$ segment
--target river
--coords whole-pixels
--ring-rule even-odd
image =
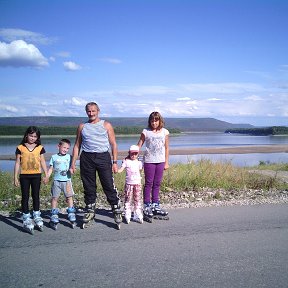
[[[214,133],[182,133],[184,134],[170,136],[170,149],[205,148],[221,147],[225,148],[241,146],[246,146],[248,147],[260,145],[288,145],[288,136],[256,136],[236,134]],[[258,165],[260,161],[271,163],[276,163],[283,162],[288,163],[288,153],[260,153],[238,154],[206,154],[205,153],[198,155],[170,155],[170,164],[181,163],[187,163],[191,161],[197,161],[204,158],[214,161],[231,161],[234,165],[243,166],[249,166]],[[7,137],[3,138],[0,138],[0,155],[12,155],[15,153],[15,149],[21,140],[21,137]],[[121,151],[127,151],[132,144],[137,144],[139,136],[117,136],[118,150]],[[59,138],[43,136],[41,139],[45,148],[48,153],[57,153],[57,145]],[[14,161],[4,160],[0,160],[0,171],[13,171]],[[75,139],[74,137],[69,137],[72,143],[74,143]]]

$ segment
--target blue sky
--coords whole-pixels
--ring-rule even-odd
[[[288,113],[288,1],[242,0],[192,0],[188,1],[180,0],[49,0],[0,0],[0,117],[9,116],[85,116],[84,105],[92,100],[100,104],[101,116],[110,117],[147,117],[154,110],[160,111],[164,117],[209,117],[234,123],[248,123],[259,126],[274,125],[287,125]]]

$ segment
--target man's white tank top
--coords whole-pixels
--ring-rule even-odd
[[[101,153],[109,151],[110,147],[109,139],[107,131],[104,126],[104,121],[106,120],[100,120],[100,121],[94,124],[88,122],[84,124],[83,128],[81,132],[82,138],[82,143],[81,147],[83,151],[88,152],[92,152]]]

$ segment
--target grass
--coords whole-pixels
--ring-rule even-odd
[[[230,162],[218,162],[214,163],[209,160],[203,159],[196,162],[192,162],[188,164],[179,164],[171,165],[169,169],[164,172],[164,176],[161,187],[161,203],[169,203],[173,197],[180,198],[189,198],[189,201],[196,201],[199,197],[203,198],[203,191],[208,191],[204,198],[208,201],[213,199],[224,200],[223,191],[230,191],[229,197],[239,191],[260,190],[262,194],[270,190],[288,190],[288,185],[275,178],[248,172],[251,167],[242,168],[233,166]],[[0,171],[0,210],[13,212],[21,209],[21,193],[20,189],[13,186],[13,173],[3,172]],[[84,207],[82,184],[78,170],[73,176],[72,180],[75,194],[74,201],[76,207]],[[51,182],[47,185],[42,184],[40,193],[41,197],[41,210],[50,209],[50,192]],[[276,164],[261,163],[251,169],[264,169],[278,171],[288,171],[288,165],[284,163]],[[125,173],[114,174],[115,182],[122,200],[124,196],[123,191],[125,180]],[[97,203],[104,206],[108,206],[106,199],[99,181],[96,182],[99,189]],[[66,207],[65,200],[62,194],[59,200],[59,207]]]
[[[258,166],[254,167],[255,168],[261,170],[265,170],[282,171],[288,171],[288,164],[286,163],[269,163],[271,162],[260,161]]]

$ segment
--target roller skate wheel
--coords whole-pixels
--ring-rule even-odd
[[[86,225],[86,223],[82,223],[81,228],[84,229],[85,229]]]
[[[49,222],[50,226],[53,230],[57,230],[57,224],[55,224],[51,222],[50,223]]]
[[[75,227],[75,223],[74,222],[72,223],[71,224],[73,230]]]
[[[121,226],[120,224],[117,224],[117,229],[120,230]]]
[[[34,235],[34,229],[25,228],[23,229],[29,233],[29,234]]]
[[[149,223],[152,223],[152,218],[148,217],[144,217],[144,220]]]

